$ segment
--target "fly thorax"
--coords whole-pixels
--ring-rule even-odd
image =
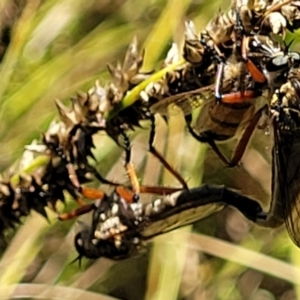
[[[223,91],[226,92],[227,90],[231,92],[234,91],[240,90],[241,82],[241,80],[245,80],[246,69],[245,68],[245,64],[242,62],[237,61],[234,57],[231,57],[227,62],[224,68],[223,79]],[[227,81],[229,83],[226,85]]]

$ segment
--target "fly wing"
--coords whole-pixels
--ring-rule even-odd
[[[274,135],[275,143],[273,151],[273,181],[272,185],[273,193],[273,202],[270,206],[276,220],[284,219],[288,231],[291,238],[296,245],[300,247],[300,119],[298,115],[294,118],[284,113],[283,119],[280,123],[275,120],[274,125]]]
[[[158,235],[195,222],[203,219],[223,209],[226,205],[230,205],[236,208],[248,218],[253,221],[256,221],[257,215],[263,211],[260,205],[256,200],[241,194],[234,190],[221,186],[203,185],[193,189],[180,191],[167,196],[163,199],[158,199],[151,203],[146,204],[143,209],[144,213],[143,220],[140,225],[140,234],[143,239],[148,239]]]
[[[199,107],[206,101],[210,100],[214,97],[213,84],[208,86],[204,87],[198,89],[177,94],[163,99],[152,105],[150,109],[151,113],[158,113],[165,116],[172,114],[177,114],[181,111],[186,115],[190,114],[195,109]]]
[[[168,211],[168,216],[166,216],[164,211],[161,216],[157,215],[154,217],[152,217],[147,226],[143,226],[143,230],[141,231],[141,235],[144,239],[148,239],[161,234],[166,233],[184,226],[192,224],[209,216],[223,209],[225,205],[222,203],[211,203],[209,204],[197,205],[177,211],[176,209],[172,209]]]

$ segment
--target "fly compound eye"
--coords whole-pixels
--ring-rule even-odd
[[[82,237],[82,232],[78,233],[75,237],[74,241],[75,247],[77,251],[80,255],[81,256],[85,256],[84,241]]]
[[[79,255],[79,256],[88,258],[92,259],[96,259],[100,257],[100,255],[98,247],[93,243],[90,235],[90,231],[86,229],[78,233],[75,237],[74,241],[75,247]]]

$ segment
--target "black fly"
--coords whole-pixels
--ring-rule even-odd
[[[258,202],[252,198],[242,195],[231,189],[221,186],[214,186],[205,185],[189,190],[185,190],[179,191],[155,200],[146,204],[142,204],[141,202],[131,203],[124,199],[121,192],[116,190],[109,196],[107,196],[99,202],[94,207],[92,223],[90,227],[86,226],[75,236],[75,246],[79,255],[79,260],[83,257],[94,259],[104,257],[116,260],[131,257],[139,253],[144,247],[147,240],[159,235],[192,223],[202,219],[221,209],[226,205],[230,205],[236,207],[248,218],[255,222],[257,218],[264,215]]]
[[[271,112],[273,116],[274,142],[274,146],[272,156],[272,194],[271,209],[268,218],[261,224],[273,227],[277,224],[281,225],[284,221],[291,238],[297,246],[300,246],[300,204],[299,200],[300,192],[300,162],[299,158],[300,152],[300,87],[299,74],[294,74],[292,71],[288,82],[282,85],[280,89],[276,91],[273,97],[271,105]]]

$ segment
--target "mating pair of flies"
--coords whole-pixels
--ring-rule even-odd
[[[241,43],[241,53],[237,53],[237,48],[228,58],[220,57],[216,60],[215,66],[216,70],[215,83],[210,85],[176,94],[159,101],[150,108],[151,112],[163,115],[168,114],[168,109],[172,111],[183,111],[189,133],[200,142],[208,143],[220,159],[228,166],[236,166],[241,159],[251,136],[258,124],[263,112],[268,112],[270,100],[275,90],[288,80],[288,74],[291,69],[300,65],[300,55],[295,52],[288,52],[288,47],[282,48],[276,45],[266,36],[255,36],[247,37],[243,36]],[[217,147],[216,142],[226,141],[236,136],[240,130],[244,130],[231,159],[227,159]],[[193,110],[201,105],[202,109],[196,118],[192,114]]]
[[[197,134],[191,126],[191,116],[185,117],[190,131],[199,141],[209,143],[221,159],[229,165],[236,165],[241,158],[250,138],[258,123],[263,111],[268,109],[274,132],[274,145],[272,153],[272,196],[269,212],[264,212],[258,201],[228,188],[204,185],[193,189],[178,189],[159,187],[140,187],[130,161],[130,146],[126,152],[126,168],[130,178],[132,189],[127,189],[119,185],[109,197],[101,191],[80,187],[81,194],[87,198],[100,200],[95,203],[84,205],[73,212],[61,215],[61,219],[68,219],[93,210],[92,226],[85,228],[75,236],[75,245],[80,257],[97,258],[103,256],[115,259],[131,256],[141,248],[145,240],[155,236],[201,219],[227,205],[234,206],[249,219],[262,226],[277,227],[285,223],[292,239],[299,247],[300,243],[300,204],[298,199],[300,192],[300,162],[299,158],[300,148],[300,75],[297,69],[300,61],[298,53],[284,51],[280,52],[261,44],[258,37],[253,37],[253,44],[264,59],[257,68],[255,59],[243,56],[243,61],[233,62],[245,65],[247,74],[242,77],[242,90],[235,90],[236,86],[226,76],[226,68],[232,68],[231,61],[218,65],[216,85],[176,95],[160,101],[151,108],[159,113],[160,108],[174,104],[180,107],[192,97],[203,97],[206,93],[215,99],[203,103],[209,110],[203,108],[198,118],[201,122],[201,114],[206,114],[206,120],[211,119],[206,124],[214,124],[214,126]],[[243,128],[244,132],[237,146],[231,161],[227,160],[215,145],[215,141],[226,140],[235,135],[239,127]],[[144,192],[163,195],[163,199],[157,199],[144,205],[139,202],[139,192]],[[269,103],[255,111],[254,106],[258,96],[262,96],[265,89],[268,90]],[[227,120],[229,116],[226,112],[230,112],[235,121]],[[220,91],[229,89],[230,93],[221,94]],[[246,111],[250,115],[244,123]]]
[[[262,226],[275,227],[282,225],[285,221],[291,237],[298,246],[300,239],[299,205],[298,200],[300,185],[300,163],[299,159],[300,141],[300,101],[299,97],[300,87],[299,78],[293,77],[274,94],[272,112],[274,116],[273,121],[275,143],[273,151],[273,172],[272,199],[269,212],[265,213],[257,200],[225,187],[204,185],[197,188],[180,190],[171,193],[163,188],[157,191],[165,195],[146,204],[141,203],[136,192],[119,187],[109,196],[102,193],[100,200],[86,207],[89,211],[93,209],[93,214],[91,226],[85,226],[75,237],[75,245],[79,255],[78,259],[85,257],[95,259],[101,257],[106,257],[112,259],[123,259],[139,253],[144,248],[144,242],[156,236],[197,221],[221,209],[226,205],[230,205],[236,208],[250,220]],[[131,177],[132,187],[136,177]],[[294,103],[290,106],[286,106],[286,103]],[[83,212],[81,207],[76,212]],[[284,92],[289,89],[289,94]]]
[[[259,121],[264,110],[267,110],[268,104],[256,110],[257,98],[262,95],[263,88],[267,83],[272,91],[275,89],[275,81],[280,77],[280,82],[284,82],[292,60],[294,65],[300,61],[298,54],[290,53],[288,55],[277,49],[272,49],[273,45],[268,47],[266,42],[261,42],[258,36],[251,37],[247,37],[242,34],[244,30],[239,15],[239,11],[236,11],[238,22],[234,29],[236,36],[241,39],[241,48],[233,52],[229,58],[217,57],[220,53],[215,45],[216,51],[211,51],[215,54],[218,65],[216,79],[216,83],[210,86],[182,93],[160,100],[150,108],[152,113],[159,113],[172,103],[181,108],[187,103],[192,103],[189,107],[193,108],[193,104],[198,103],[197,106],[204,98],[202,111],[196,120],[194,120],[195,126],[193,126],[192,119],[191,110],[185,112],[186,123],[191,135],[199,141],[208,143],[223,162],[230,166],[235,166],[240,160],[245,150],[251,136]],[[230,161],[224,156],[215,143],[217,141],[225,141],[235,136],[239,128],[245,128],[243,135],[238,144]],[[155,148],[153,144],[155,132],[154,119],[154,115],[150,113],[151,127],[149,142],[150,150],[178,180],[185,189],[187,185],[183,178],[178,174]],[[261,58],[262,53],[266,59],[261,67],[265,70],[264,74],[257,66],[259,64],[248,57],[248,53],[254,53],[253,59]],[[123,135],[123,130],[118,130],[117,134]],[[251,50],[252,44],[254,44],[255,51]],[[74,185],[79,187],[78,180]],[[235,53],[240,50],[241,53]]]

